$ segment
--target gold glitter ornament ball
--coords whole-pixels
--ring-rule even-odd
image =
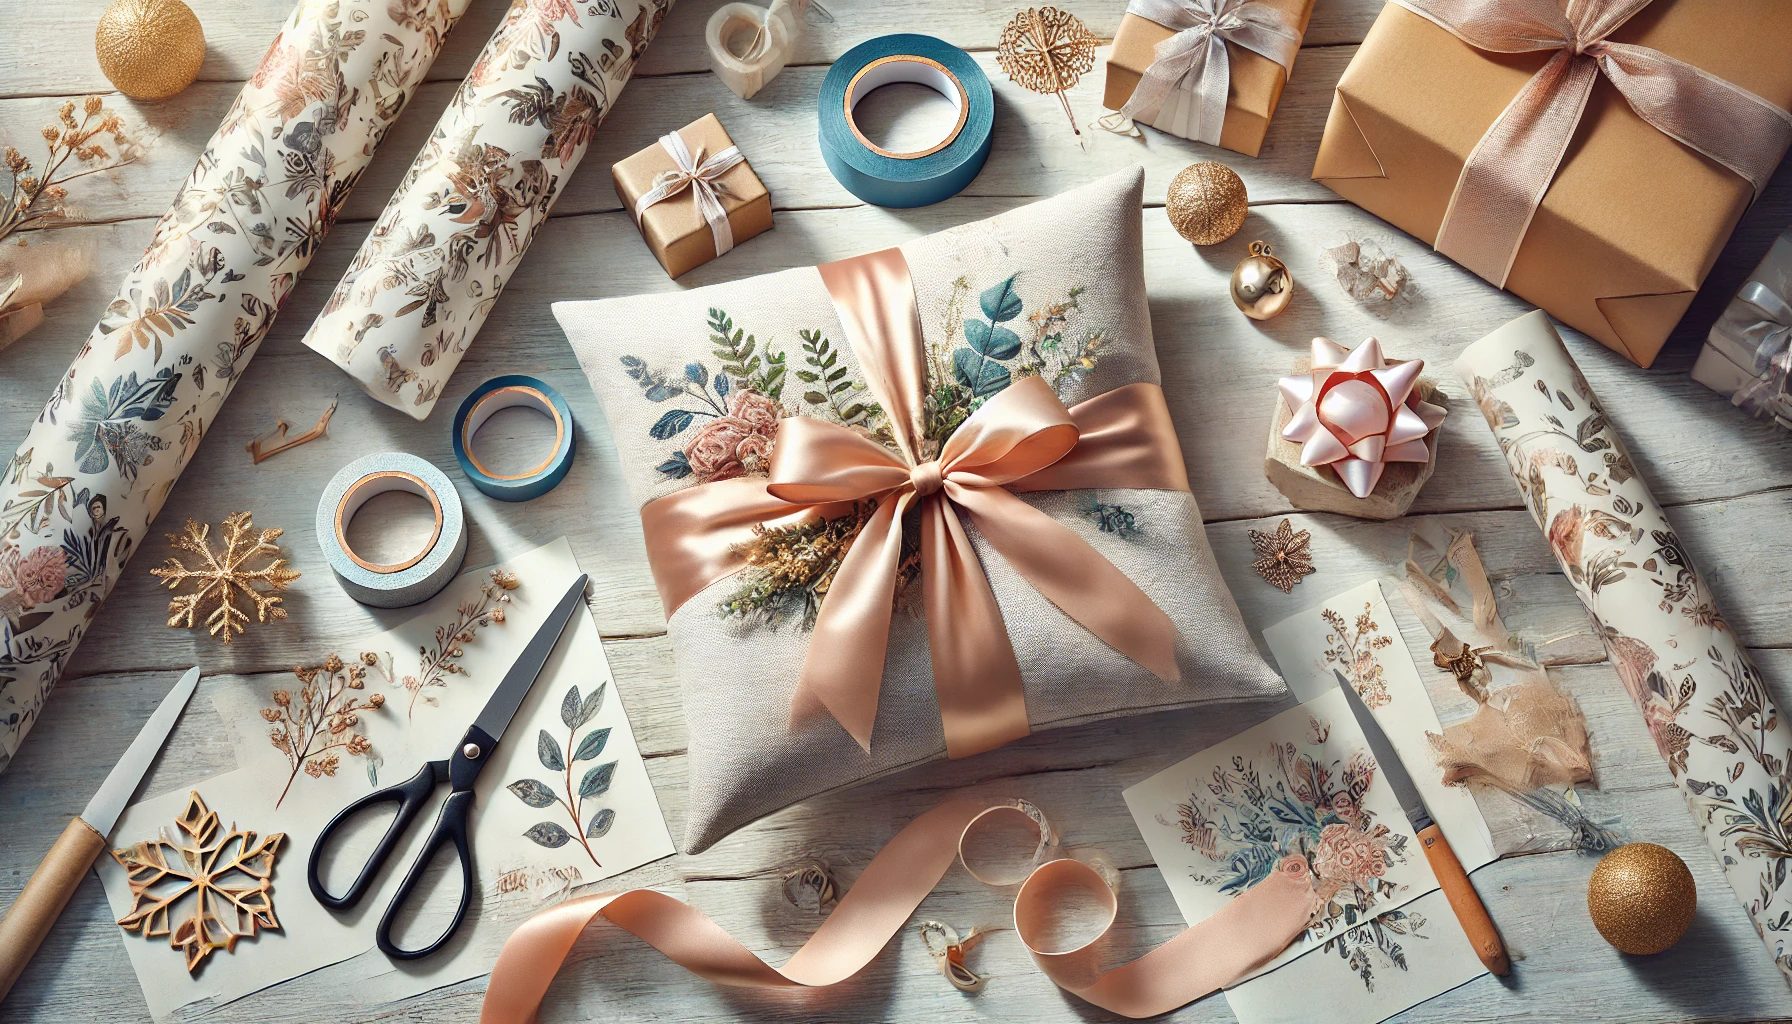
[[[1652,843],[1628,843],[1605,855],[1595,869],[1589,882],[1588,905],[1590,915],[1601,935],[1618,950],[1631,955],[1648,955],[1662,952],[1677,943],[1690,927],[1696,912],[1696,891],[1694,879],[1686,865],[1670,850]]]
[[[102,72],[121,93],[138,100],[160,100],[177,94],[193,82],[199,73],[206,50],[202,26],[192,10],[180,0],[115,0],[99,19],[95,36],[96,55]]]
[[[1197,245],[1212,245],[1230,238],[1242,227],[1248,211],[1248,198],[1245,183],[1231,168],[1219,162],[1208,161],[1190,165],[1178,173],[1169,185],[1165,208],[1169,221],[1182,237]]]

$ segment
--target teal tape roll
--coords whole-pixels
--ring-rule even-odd
[[[967,53],[933,36],[903,33],[875,37],[852,48],[830,67],[821,87],[818,113],[820,146],[829,170],[846,189],[864,201],[883,207],[904,208],[934,204],[962,191],[982,169],[990,148],[994,114],[993,95],[987,76]],[[946,139],[930,149],[898,154],[873,144],[853,123],[852,110],[860,100],[880,85],[911,81],[935,89],[953,103],[959,114],[958,124]]]
[[[499,500],[518,502],[536,498],[558,485],[567,473],[574,455],[574,424],[570,407],[559,393],[547,383],[527,375],[511,374],[493,378],[478,386],[458,408],[452,427],[452,447],[462,470],[480,491]],[[482,425],[497,410],[518,406],[536,409],[554,421],[555,435],[553,450],[538,466],[519,474],[502,475],[491,472],[472,451],[472,440]]]
[[[463,561],[467,543],[466,524],[458,494],[449,478],[427,460],[405,453],[387,452],[368,455],[348,464],[333,477],[320,498],[316,519],[316,533],[324,555],[345,591],[358,602],[375,607],[403,607],[419,603],[437,594],[457,573]],[[418,495],[431,503],[436,517],[432,536],[421,552],[398,563],[377,564],[349,550],[345,530],[358,509],[372,496],[399,489]]]

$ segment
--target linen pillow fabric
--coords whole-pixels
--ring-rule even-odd
[[[553,308],[605,412],[637,507],[685,488],[766,473],[781,416],[814,415],[879,437],[884,418],[817,270],[802,268],[676,294],[555,303]],[[857,784],[944,756],[945,744],[918,584],[908,576],[893,616],[873,738],[868,753],[831,717],[791,725],[791,703],[827,578],[814,575],[839,551],[839,538],[815,525],[755,540],[757,565],[714,583],[668,614],[689,731],[690,803],[684,849],[698,853],[745,824],[805,798]],[[1021,375],[1038,374],[1069,407],[1128,384],[1160,382],[1142,276],[1141,170],[1135,168],[1039,203],[901,245],[912,276],[927,358],[929,402],[941,416],[962,416]],[[1174,621],[1181,681],[1167,684],[1069,619],[990,548],[967,516],[961,515],[1003,617],[1023,677],[1029,724],[1037,730],[1205,703],[1279,698],[1286,687],[1260,656],[1216,567],[1194,497],[1183,490],[1104,489],[1021,493],[1018,497],[1066,525],[1135,582]]]

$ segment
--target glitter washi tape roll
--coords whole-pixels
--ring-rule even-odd
[[[855,46],[831,66],[821,86],[818,115],[820,147],[830,171],[847,190],[864,201],[883,207],[904,208],[935,204],[963,190],[982,169],[990,148],[994,116],[993,95],[987,76],[966,52],[935,37],[905,33],[877,37]],[[906,152],[889,151],[869,140],[854,120],[854,109],[869,93],[886,84],[913,82],[936,90],[955,106],[959,120],[945,139],[926,149]]]
[[[544,382],[528,375],[514,374],[492,378],[478,386],[461,404],[453,420],[453,451],[463,471],[479,491],[502,501],[520,502],[536,498],[557,486],[569,470],[575,450],[574,423],[570,408],[558,391]],[[536,408],[554,422],[555,433],[552,452],[538,465],[519,474],[497,474],[483,464],[473,450],[472,439],[491,416],[499,410],[514,407]]]
[[[372,453],[347,465],[332,478],[319,501],[315,530],[324,555],[344,590],[359,603],[382,608],[402,607],[420,603],[441,591],[460,569],[467,545],[466,523],[458,494],[449,478],[428,461],[403,452]],[[434,528],[427,544],[415,555],[394,563],[376,563],[354,552],[347,544],[346,529],[356,512],[373,496],[392,491],[407,491],[429,500],[434,512]]]

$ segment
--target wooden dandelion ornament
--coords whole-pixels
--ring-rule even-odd
[[[1075,134],[1081,134],[1065,94],[1093,65],[1098,38],[1075,15],[1052,7],[1031,8],[1016,15],[1003,29],[998,48],[997,62],[1014,82],[1034,92],[1057,94]]]

